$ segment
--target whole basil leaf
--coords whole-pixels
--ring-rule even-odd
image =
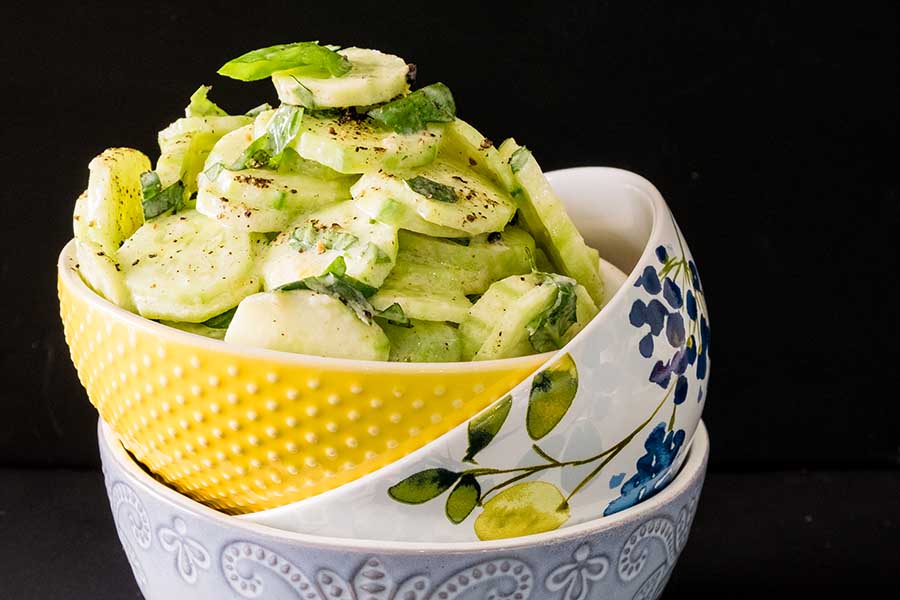
[[[460,479],[460,474],[443,468],[432,468],[414,474],[410,476],[389,488],[388,493],[391,498],[399,502],[410,504],[421,504],[438,496],[444,492]]]
[[[448,87],[442,83],[435,83],[420,89],[405,96],[382,105],[368,112],[369,116],[385,126],[400,133],[411,133],[425,129],[428,123],[437,122],[450,122],[455,119],[456,109],[452,94]]]
[[[314,42],[298,42],[294,43],[277,45],[250,51],[228,62],[218,70],[218,74],[242,81],[254,81],[266,78],[278,71],[293,70],[299,75],[324,78],[342,76],[351,69],[351,63],[347,58],[337,53],[334,46],[324,46]]]

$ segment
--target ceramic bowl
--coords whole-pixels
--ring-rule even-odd
[[[583,331],[536,372],[485,411],[427,445],[392,464],[341,487],[300,502],[242,517],[251,521],[291,531],[363,539],[422,541],[467,541],[513,537],[574,525],[622,510],[646,498],[665,486],[684,458],[701,416],[709,367],[709,330],[702,288],[690,252],[662,196],[646,179],[618,169],[587,167],[551,172],[548,177],[585,237],[605,257],[628,273],[627,280]]]
[[[101,457],[116,529],[141,590],[147,600],[253,598],[272,600],[452,600],[461,599],[558,600],[658,598],[687,539],[704,479],[709,447],[705,429],[700,424],[684,467],[667,488],[645,502],[617,514],[553,532],[502,541],[446,544],[348,540],[283,532],[227,516],[179,494],[151,478],[123,448],[112,431],[101,423],[99,431]]]
[[[82,280],[77,270],[73,242],[60,254],[58,284],[61,312],[67,342],[81,381],[102,418],[114,429],[130,452],[174,489],[228,513],[249,512],[279,506],[327,491],[398,460],[466,420],[496,400],[544,362],[549,354],[474,363],[394,363],[325,358],[242,347],[176,330],[127,312],[94,293]]]

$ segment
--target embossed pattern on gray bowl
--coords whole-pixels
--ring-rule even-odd
[[[105,482],[117,531],[139,587],[147,600],[218,600],[252,598],[271,600],[521,600],[654,599],[661,594],[688,536],[704,479],[709,449],[707,432],[701,423],[684,467],[666,488],[653,497],[615,515],[543,534],[489,542],[428,544],[417,543],[362,541],[295,534],[240,521],[198,504],[155,481],[127,454],[107,427],[100,422],[98,431]]]

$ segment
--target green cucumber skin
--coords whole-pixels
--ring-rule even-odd
[[[549,256],[557,271],[574,279],[586,288],[596,304],[603,304],[603,282],[600,276],[597,256],[587,245],[547,180],[533,156],[529,155],[524,165],[518,172],[513,174],[517,187],[513,195],[517,199],[519,211],[526,227]],[[511,138],[501,144],[499,151],[501,157],[507,163],[519,147]]]
[[[458,329],[443,322],[425,321],[412,319],[410,323],[411,327],[404,327],[388,323],[381,326],[391,343],[390,360],[394,362],[456,362],[462,360],[462,342]]]
[[[511,275],[529,273],[531,268],[529,255],[534,253],[535,247],[533,238],[522,229],[510,226],[495,236],[483,235],[471,239],[466,246],[450,240],[440,239],[404,231],[400,233],[400,249],[393,277],[394,281],[438,291],[462,291],[463,295],[481,294],[495,281]],[[487,240],[499,238],[492,242]]]

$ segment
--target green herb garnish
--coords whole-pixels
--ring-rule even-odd
[[[176,212],[183,207],[184,197],[184,186],[181,181],[177,181],[163,189],[157,172],[148,171],[139,175],[142,187],[142,203],[145,221],[154,218],[168,211]]]
[[[522,146],[513,152],[509,160],[509,164],[513,173],[517,173],[524,167],[531,156],[531,152],[526,147]]]
[[[240,170],[248,168],[277,168],[280,163],[283,153],[288,146],[299,133],[304,109],[297,106],[282,104],[275,112],[268,124],[265,133],[251,142],[236,162],[228,168],[232,170]]]
[[[288,291],[304,289],[329,295],[339,300],[352,309],[360,320],[367,324],[372,324],[374,317],[381,314],[371,306],[367,298],[375,293],[377,289],[346,275],[346,265],[343,256],[338,256],[329,266],[322,275],[309,277],[301,280],[280,286],[276,291]]]
[[[382,311],[376,311],[375,317],[386,321],[395,325],[410,328],[413,326],[400,304],[395,302]]]
[[[441,83],[435,83],[420,89],[406,96],[384,104],[368,112],[369,116],[389,128],[400,133],[412,133],[426,128],[428,123],[437,122],[450,122],[455,119],[456,109],[454,100],[451,92],[447,86]]]
[[[437,182],[422,176],[417,176],[405,181],[413,191],[425,197],[430,199],[448,203],[454,203],[458,201],[458,195],[455,188]]]
[[[238,307],[234,307],[226,311],[203,322],[202,325],[215,329],[227,329],[231,322]]]
[[[201,85],[190,97],[190,103],[185,109],[185,117],[227,116],[227,112],[206,97],[211,89],[211,86]]]
[[[526,325],[530,341],[534,349],[539,352],[543,352],[561,348],[563,335],[577,320],[577,297],[575,293],[576,285],[575,280],[563,276],[552,274],[545,274],[545,284],[555,285],[558,289],[554,304]]]
[[[218,70],[218,74],[242,81],[254,81],[266,78],[279,71],[291,70],[297,75],[323,78],[343,76],[352,68],[349,60],[335,51],[338,47],[320,45],[316,42],[299,42],[288,44],[277,45],[248,52],[228,62]]]
[[[253,117],[257,116],[263,112],[270,110],[273,108],[267,101],[249,110],[245,114],[245,116]]]

